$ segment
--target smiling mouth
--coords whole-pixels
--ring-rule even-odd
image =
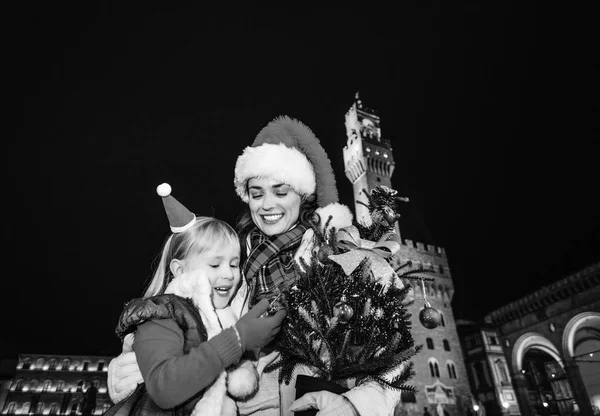
[[[223,296],[228,294],[228,293],[232,287],[231,286],[228,286],[224,287],[216,287],[212,289],[218,294]]]
[[[266,215],[261,215],[262,220],[267,224],[273,224],[280,220],[283,216],[285,214],[270,214]]]

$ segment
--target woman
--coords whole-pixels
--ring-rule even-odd
[[[240,239],[245,246],[243,264],[244,277],[241,288],[232,301],[232,308],[242,314],[259,300],[272,297],[277,291],[289,288],[297,278],[293,265],[301,256],[308,261],[315,252],[311,222],[323,228],[330,218],[329,226],[338,228],[351,225],[352,215],[347,207],[339,204],[335,180],[330,161],[320,143],[309,128],[300,122],[283,116],[269,123],[258,135],[251,146],[246,148],[236,162],[234,183],[236,192],[249,208],[238,224]],[[258,393],[248,401],[238,403],[241,414],[264,415],[293,415],[293,411],[302,410],[309,407],[320,409],[318,415],[391,415],[400,398],[400,393],[385,389],[374,382],[364,383],[341,395],[324,391],[309,393],[294,402],[295,388],[294,383],[279,385],[277,372],[262,373],[263,368],[278,357],[275,351],[259,358],[258,370],[261,375]],[[123,354],[112,361],[109,367],[109,392],[114,400],[133,390],[141,378],[136,370],[135,358],[126,344]]]

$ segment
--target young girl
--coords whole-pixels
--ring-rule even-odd
[[[135,340],[133,346],[144,381],[130,397],[107,411],[107,415],[122,414],[234,415],[238,412],[233,399],[242,400],[254,394],[258,386],[258,375],[252,361],[240,360],[245,350],[253,351],[268,344],[277,333],[285,316],[285,311],[280,311],[272,317],[259,317],[268,309],[269,301],[262,301],[238,320],[229,304],[240,283],[240,245],[237,235],[229,225],[215,218],[197,217],[170,195],[170,185],[162,184],[157,190],[163,201],[172,232],[165,243],[159,265],[143,298],[133,300],[127,304],[119,320],[116,332],[120,338],[135,331]]]

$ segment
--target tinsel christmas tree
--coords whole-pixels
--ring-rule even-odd
[[[399,390],[414,391],[414,387],[407,384],[414,374],[411,358],[420,350],[420,346],[415,346],[411,331],[410,315],[407,311],[409,285],[404,282],[420,272],[402,267],[394,271],[388,262],[400,246],[393,227],[399,217],[395,191],[383,186],[374,189],[368,197],[368,208],[373,221],[370,225],[359,224],[339,230],[332,229],[325,234],[314,228],[319,249],[318,256],[313,256],[310,265],[303,261],[297,268],[299,278],[287,293],[281,294],[288,312],[284,326],[277,338],[277,349],[281,352],[280,359],[266,368],[267,373],[280,367],[279,381],[289,383],[298,365],[306,365],[315,372],[317,378],[341,384],[353,380],[358,384],[371,379],[386,387]]]

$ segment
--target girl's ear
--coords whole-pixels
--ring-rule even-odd
[[[184,261],[176,259],[172,259],[169,266],[170,270],[174,277],[177,277],[181,275],[185,272],[185,265]]]

